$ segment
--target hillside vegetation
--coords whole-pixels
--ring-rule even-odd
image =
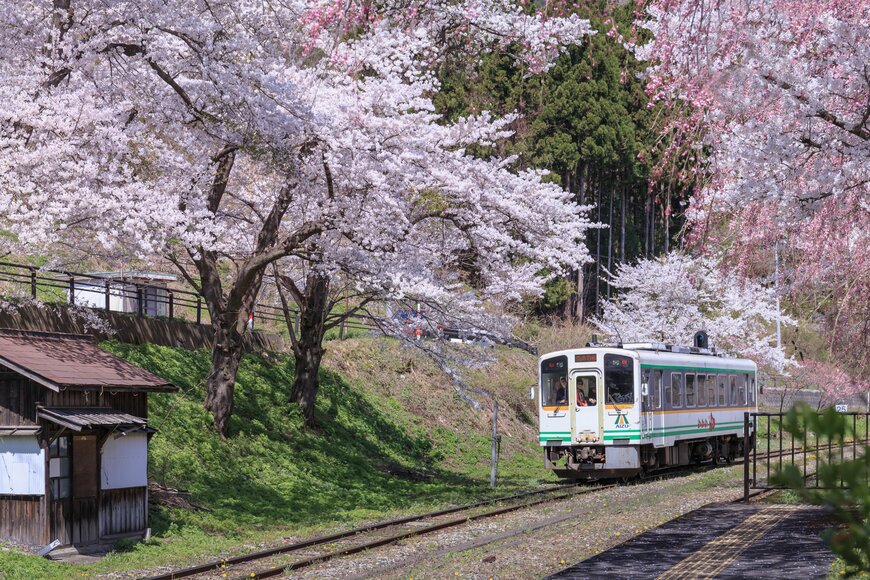
[[[240,369],[229,441],[221,442],[202,403],[210,352],[106,342],[102,347],[177,384],[179,393],[149,396],[149,423],[159,430],[150,446],[149,472],[152,482],[190,492],[190,501],[204,509],[187,509],[152,506],[153,542],[126,546],[97,564],[71,567],[8,551],[0,553],[0,568],[7,578],[89,577],[109,572],[139,571],[160,565],[181,565],[283,537],[380,518],[399,512],[424,512],[439,506],[554,480],[544,468],[536,441],[536,420],[527,387],[534,379],[535,357],[519,351],[495,350],[498,362],[468,372],[471,384],[494,392],[500,404],[499,429],[502,439],[498,489],[488,488],[491,417],[487,399],[479,412],[459,398],[446,376],[416,350],[391,339],[368,339],[330,342],[316,411],[317,429],[304,429],[300,408],[287,396],[293,375],[292,359],[281,355],[245,356]]]

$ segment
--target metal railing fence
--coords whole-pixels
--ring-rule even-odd
[[[851,423],[851,438],[839,441],[822,434],[811,432],[805,424],[798,439],[784,429],[783,421],[787,413],[745,412],[744,417],[744,441],[749,443],[744,445],[744,498],[748,500],[751,490],[763,490],[782,489],[782,485],[771,482],[771,476],[783,470],[789,464],[797,468],[807,488],[820,489],[831,489],[831,485],[824,485],[819,479],[819,467],[825,464],[841,463],[861,457],[866,445],[870,444],[870,413],[864,412],[841,413],[848,423]],[[870,473],[868,473],[867,485],[870,485]],[[839,483],[841,488],[844,483],[841,478]]]
[[[210,324],[210,316],[204,297],[192,290],[165,285],[144,283],[133,279],[129,276],[109,276],[40,268],[36,266],[0,261],[0,296],[5,288],[12,290],[9,296],[19,296],[50,303],[62,303],[99,310],[131,313],[141,317],[164,318],[204,324]],[[251,324],[255,327],[262,325],[276,331],[286,324],[283,309],[279,306],[258,303],[251,317]],[[367,315],[360,314],[349,317],[339,328],[339,337],[343,339],[349,330],[369,331],[375,328],[374,321]],[[297,332],[299,327],[299,310],[292,307],[289,311]]]

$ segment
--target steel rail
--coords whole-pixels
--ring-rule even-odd
[[[456,513],[507,501],[548,493],[582,485],[582,481],[567,486],[563,485],[511,495],[412,516],[408,516],[379,522],[349,530],[239,556],[214,561],[163,574],[141,578],[140,580],[173,580],[213,571],[217,571],[233,565],[245,563],[324,544],[366,533],[404,524]],[[437,531],[479,519],[503,514],[547,502],[604,490],[616,486],[612,484],[582,491],[569,493],[497,509],[473,516],[452,520],[367,543],[362,545],[307,559],[278,568],[271,569],[245,578],[265,578],[278,575],[285,570],[294,570],[309,566],[338,557],[354,554],[400,541],[407,538]],[[794,453],[799,454],[816,452],[821,448],[819,447],[796,449]],[[758,459],[772,459],[779,456],[778,452],[759,455]],[[750,496],[755,497],[772,490],[758,490]],[[660,477],[669,475],[663,472],[655,476]],[[857,443],[868,443],[870,440],[861,440]],[[792,454],[789,449],[782,454]],[[847,440],[844,445],[854,443]]]
[[[533,501],[497,509],[474,515],[438,523],[422,528],[405,532],[356,546],[317,556],[282,566],[248,574],[238,578],[268,578],[280,575],[288,571],[296,570],[327,561],[338,557],[356,554],[361,552],[395,543],[408,538],[424,535],[471,522],[512,512],[544,503],[591,493],[602,491],[616,486],[618,484],[611,484],[578,492],[568,493],[552,497],[538,499]]]
[[[578,483],[563,485],[485,500],[471,504],[453,507],[417,515],[404,517],[383,521],[341,532],[317,537],[297,543],[280,546],[239,556],[222,559],[158,575],[140,578],[140,580],[173,580],[224,568],[231,565],[244,563],[323,544],[365,533],[403,524],[451,514],[511,500],[563,490],[570,487],[577,487],[583,483]],[[588,491],[596,491],[611,486],[601,486]],[[553,501],[549,498],[541,501]],[[518,504],[522,507],[526,504]]]
[[[781,457],[814,453],[819,451],[823,448],[820,444],[814,447],[806,448],[784,449],[781,451],[773,451],[767,454],[758,454],[757,459],[762,460],[773,459]],[[860,439],[856,440],[846,440],[833,446],[836,448],[843,448],[850,445],[865,445],[870,444],[870,439]]]

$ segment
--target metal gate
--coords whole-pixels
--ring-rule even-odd
[[[839,463],[864,456],[865,447],[870,441],[870,413],[841,413],[848,427],[851,423],[851,433],[842,441],[808,430],[805,424],[797,434],[797,438],[782,426],[787,413],[746,412],[744,416],[744,449],[744,499],[749,500],[750,490],[764,490],[779,489],[784,487],[771,482],[771,476],[781,471],[790,464],[797,468],[807,488],[828,489],[836,487],[819,483],[818,467],[824,464]],[[821,418],[823,412],[817,412]],[[839,486],[843,486],[842,479]]]

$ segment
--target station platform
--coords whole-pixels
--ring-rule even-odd
[[[822,530],[834,524],[829,512],[820,507],[801,505],[724,503],[706,506],[640,535],[622,544],[576,564],[549,577],[553,579],[624,578],[638,579],[727,578],[827,578],[834,556],[819,537]]]

